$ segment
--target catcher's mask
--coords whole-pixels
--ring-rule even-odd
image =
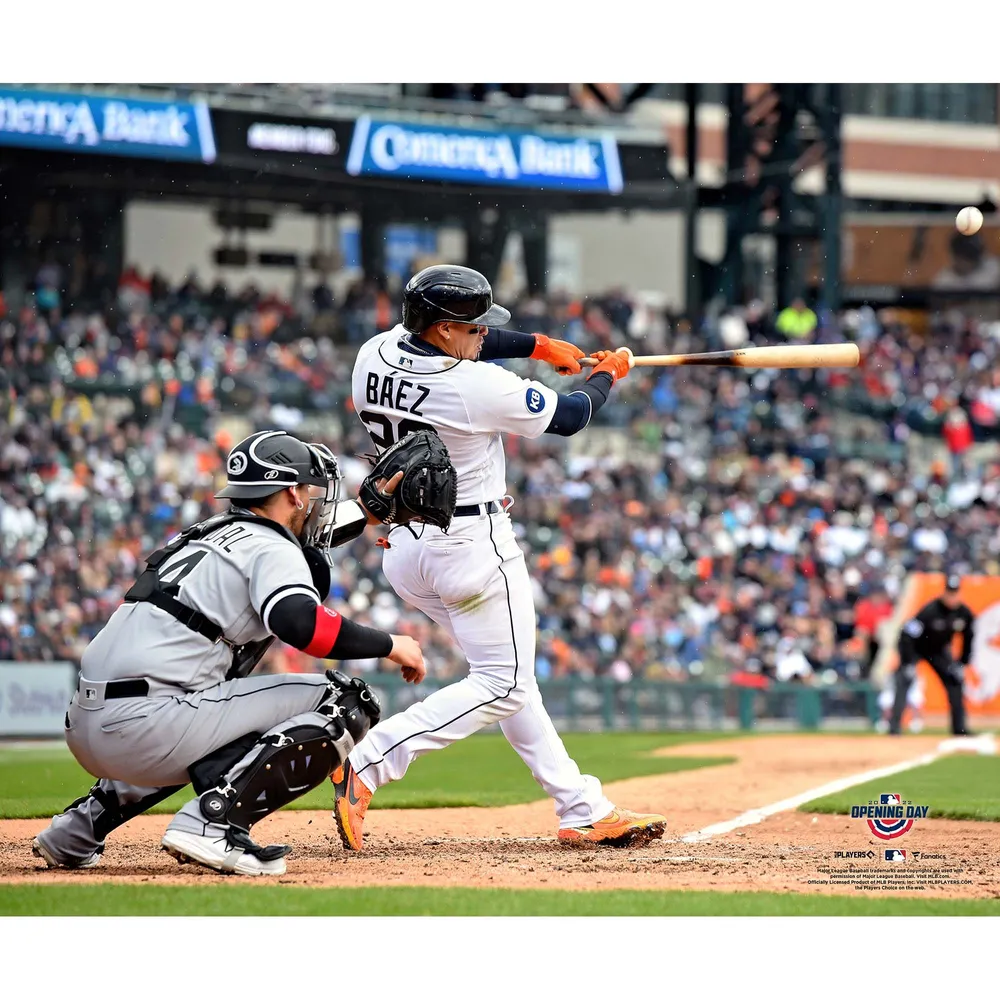
[[[333,561],[330,552],[333,530],[336,519],[336,510],[340,500],[340,489],[342,478],[336,459],[328,447],[319,443],[306,444],[317,466],[325,476],[325,494],[311,500],[301,539],[303,545],[316,547],[328,562]]]

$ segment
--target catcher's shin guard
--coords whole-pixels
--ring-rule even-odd
[[[206,770],[213,762],[226,768],[215,786],[202,792],[199,802],[201,813],[208,821],[249,831],[253,824],[322,783],[347,757],[351,750],[379,717],[379,702],[371,689],[361,680],[330,669],[326,696],[315,711],[294,717],[255,739],[255,733],[222,748],[192,767],[192,776],[198,785],[204,783]],[[240,749],[244,751],[234,764],[232,755]]]
[[[256,822],[322,783],[354,747],[354,741],[338,719],[329,719],[319,713],[309,713],[297,717],[264,735],[219,786],[203,793],[200,798],[200,810],[207,820],[221,825],[228,824],[248,832]]]

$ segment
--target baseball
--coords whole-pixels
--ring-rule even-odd
[[[956,218],[956,227],[960,233],[967,236],[971,236],[979,231],[984,221],[982,213],[977,207],[965,207],[958,214]]]

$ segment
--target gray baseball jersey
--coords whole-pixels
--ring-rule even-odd
[[[232,663],[231,647],[270,636],[269,615],[279,598],[304,593],[321,602],[302,550],[295,542],[267,526],[249,522],[237,522],[222,526],[199,540],[192,540],[163,562],[158,574],[162,583],[178,585],[177,601],[199,611],[222,628],[224,641],[214,643],[148,602],[124,603],[114,612],[104,628],[87,647],[81,659],[81,674],[89,680],[102,681],[142,677],[195,692],[222,683]]]

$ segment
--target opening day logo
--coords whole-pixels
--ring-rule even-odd
[[[902,800],[900,795],[895,793],[883,793],[878,796],[878,801],[870,800],[867,805],[851,806],[851,819],[866,819],[869,828],[876,837],[885,840],[897,838],[909,832],[916,820],[927,818],[930,807]]]

